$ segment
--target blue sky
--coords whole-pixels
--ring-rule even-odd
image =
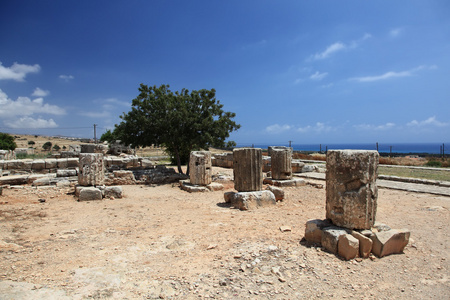
[[[450,1],[344,1],[132,1],[38,1],[5,0],[0,2],[0,132],[93,137],[93,124],[97,124],[97,137],[120,121],[119,115],[130,110],[131,100],[137,96],[140,83],[151,85],[169,84],[172,90],[214,88],[225,110],[235,112],[241,128],[229,137],[240,145],[259,144],[287,144],[289,140],[296,144],[329,143],[354,143],[449,142],[450,127]]]

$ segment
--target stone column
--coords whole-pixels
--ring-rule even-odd
[[[379,156],[377,151],[354,150],[328,150],[327,157],[326,186],[326,218],[331,220],[336,225],[351,229],[370,229],[374,224],[376,215],[378,191],[376,182]]]
[[[79,185],[84,186],[95,186],[104,185],[105,171],[104,163],[103,154],[99,153],[80,153],[79,158],[79,166],[78,181]]]
[[[207,185],[211,183],[212,179],[212,172],[211,155],[211,151],[192,151],[190,154],[189,166],[190,178],[190,183],[196,185]]]
[[[233,162],[234,184],[235,189],[240,192],[262,191],[262,182],[263,178],[262,171],[262,150],[259,148],[238,148],[233,150]]]
[[[286,147],[278,147],[276,148],[272,148],[271,153],[271,165],[272,179],[277,180],[285,180],[292,179],[292,167],[291,163],[292,159],[292,153],[290,148]]]

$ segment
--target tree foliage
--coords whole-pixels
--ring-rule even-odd
[[[47,142],[43,144],[42,148],[46,151],[49,151],[51,148],[52,147],[52,143],[49,141],[47,141]]]
[[[105,133],[104,132],[100,138],[101,143],[102,142],[106,142],[110,143],[116,140],[116,139],[112,131],[108,129]]]
[[[14,149],[18,147],[14,141],[15,138],[12,136],[6,133],[1,133],[0,131],[0,150],[16,150]]]
[[[182,173],[181,164],[188,162],[190,151],[204,149],[206,150],[210,147],[225,147],[225,141],[231,132],[241,127],[233,121],[235,113],[223,111],[223,106],[215,97],[215,89],[208,90],[204,89],[190,92],[186,89],[174,93],[169,89],[169,85],[153,86],[148,86],[141,84],[139,90],[140,94],[132,102],[132,110],[121,116],[122,122],[115,126],[113,135],[126,144],[130,144],[135,147],[140,146],[160,145],[165,147],[170,156],[175,160],[178,166],[178,171]]]

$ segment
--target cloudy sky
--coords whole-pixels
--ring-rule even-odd
[[[243,127],[230,137],[240,145],[257,144],[287,144],[290,139],[296,144],[326,143],[419,142],[450,142],[450,0],[368,1],[297,1],[195,1],[88,1],[84,0],[48,1],[5,0],[0,2],[0,132],[93,137],[93,125],[97,124],[97,136],[120,121],[119,115],[130,110],[131,100],[137,96],[140,83],[151,85],[169,84],[172,90],[216,89],[216,95],[226,110],[237,113],[236,121]]]

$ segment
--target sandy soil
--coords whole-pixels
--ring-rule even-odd
[[[123,186],[125,197],[121,199],[86,202],[77,202],[69,190],[24,188],[20,189],[4,189],[0,201],[0,299],[76,299],[93,298],[148,299],[160,298],[173,299],[299,299],[303,298],[416,299],[447,299],[450,294],[449,273],[450,252],[449,225],[449,198],[437,196],[379,189],[377,220],[396,228],[407,228],[411,230],[411,239],[403,254],[361,260],[345,261],[316,247],[301,243],[306,220],[313,218],[325,218],[325,189],[319,189],[312,186],[285,188],[286,199],[275,207],[243,212],[229,207],[223,201],[223,191],[204,193],[186,193],[175,184],[156,186]],[[214,167],[214,173],[229,174],[231,170]],[[225,182],[225,192],[233,189],[233,182]],[[290,226],[292,231],[282,232],[279,226]]]

